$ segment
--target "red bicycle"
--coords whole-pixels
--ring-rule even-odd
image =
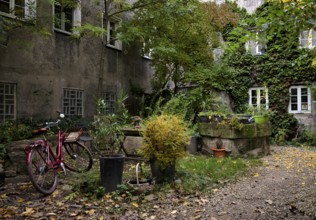
[[[87,171],[91,169],[93,162],[91,152],[82,144],[78,140],[82,133],[82,129],[76,132],[69,132],[71,133],[61,131],[59,125],[62,119],[59,119],[55,122],[46,122],[46,126],[36,131],[35,133],[46,133],[51,127],[56,126],[58,129],[58,143],[55,152],[47,140],[46,134],[42,140],[37,140],[33,143],[25,147],[25,151],[27,155],[27,167],[30,179],[34,187],[40,192],[46,195],[53,193],[58,184],[58,172],[63,171],[66,175],[66,168],[72,171],[79,172]],[[60,118],[64,118],[64,114],[60,114]]]

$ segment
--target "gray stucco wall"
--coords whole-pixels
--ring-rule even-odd
[[[67,35],[53,31],[52,16],[47,13],[51,11],[51,5],[41,5],[39,9],[39,14],[44,18],[44,14],[47,21],[45,24],[48,30],[51,30],[51,36],[44,36],[40,34],[32,32],[26,27],[12,30],[7,45],[0,45],[0,82],[8,82],[17,84],[16,105],[17,118],[34,117],[55,117],[56,110],[62,110],[63,88],[72,88],[84,90],[84,117],[92,117],[96,113],[95,100],[98,94],[98,90],[100,74],[103,76],[103,87],[102,91],[106,91],[108,87],[119,89],[124,89],[127,93],[131,84],[140,87],[146,91],[150,91],[150,80],[153,72],[150,66],[150,60],[141,57],[139,48],[127,48],[123,45],[123,51],[110,48],[103,44],[101,38],[84,36],[79,39],[74,39]],[[101,24],[101,20],[96,15],[99,9],[96,5],[86,2],[82,6],[82,22],[88,21],[97,25]],[[46,14],[42,11],[46,10]],[[101,68],[103,64],[105,68]]]

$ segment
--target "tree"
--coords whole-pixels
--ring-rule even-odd
[[[209,70],[213,61],[213,49],[219,46],[219,30],[236,18],[228,7],[217,6],[215,3],[202,3],[197,0],[162,0],[158,1],[146,0],[139,0],[134,5],[134,9],[139,5],[146,5],[146,7],[140,7],[134,11],[133,18],[123,24],[122,30],[122,39],[129,43],[138,42],[139,45],[144,45],[144,51],[151,51],[152,64],[155,69],[154,82],[154,90],[158,92],[166,89],[170,81],[174,82],[173,92],[177,93],[179,87],[184,83],[187,76]],[[221,8],[223,13],[214,14],[214,12]],[[221,15],[223,19],[217,17]]]

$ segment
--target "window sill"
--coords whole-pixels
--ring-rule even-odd
[[[311,114],[311,111],[289,111],[289,113],[294,114],[300,115],[307,114]]]
[[[142,58],[148,60],[152,60],[152,57],[148,56],[142,56]]]
[[[34,18],[28,17],[24,16],[26,17],[17,17],[17,16],[10,13],[1,12],[0,10],[0,16],[6,17],[10,19],[14,19],[18,21],[23,22],[35,23],[34,20]]]
[[[66,31],[65,31],[61,29],[54,28],[54,32],[59,33],[70,36],[71,35],[74,33]]]
[[[122,51],[122,48],[108,44],[106,44],[106,47],[117,50],[118,51]]]

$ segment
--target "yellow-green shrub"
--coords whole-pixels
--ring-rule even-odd
[[[145,121],[144,125],[143,134],[143,142],[141,147],[140,152],[147,160],[156,159],[159,166],[164,167],[174,164],[176,160],[186,155],[186,146],[190,139],[190,135],[189,130],[185,123],[179,116],[163,114],[159,116],[154,116],[149,119]]]

